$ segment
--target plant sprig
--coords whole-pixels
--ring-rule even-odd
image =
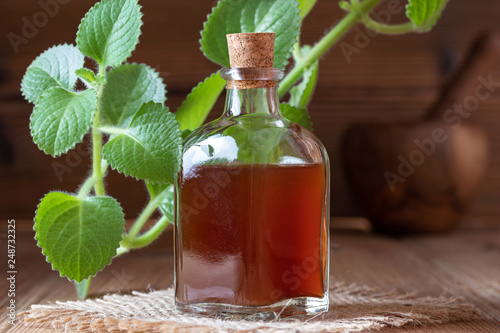
[[[166,95],[165,85],[157,72],[145,64],[125,63],[138,44],[142,23],[141,8],[137,0],[102,0],[92,7],[82,20],[77,33],[76,46],[65,44],[52,47],[43,53],[28,67],[21,86],[22,95],[35,106],[29,123],[33,139],[40,149],[54,157],[66,153],[82,141],[85,134],[91,132],[92,148],[92,172],[75,193],[50,192],[41,200],[36,213],[34,227],[38,244],[52,267],[74,282],[79,298],[87,295],[92,277],[110,263],[113,258],[134,249],[146,246],[155,240],[173,219],[173,185],[180,167],[182,136],[204,123],[225,85],[218,72],[210,75],[192,90],[175,114],[165,107]],[[361,23],[378,32],[392,34],[429,31],[436,23],[448,0],[410,0],[407,9],[408,23],[392,26],[373,21],[368,13],[383,0],[359,0],[341,1],[340,6],[349,13],[312,47],[300,44],[300,30],[303,20],[315,5],[316,0],[263,0],[241,1],[221,0],[205,21],[200,41],[201,49],[207,58],[223,66],[228,66],[229,62],[225,38],[226,33],[249,32],[276,32],[275,67],[284,68],[293,53],[294,64],[280,84],[279,97],[289,94],[289,100],[281,105],[282,114],[290,120],[310,129],[312,125],[307,109],[314,92],[319,71],[319,58],[330,48],[355,24]],[[106,193],[104,181],[109,167],[129,176],[144,181],[150,197],[149,202],[129,230],[125,231],[125,218],[120,204]],[[157,209],[163,214],[149,230],[143,231],[143,227]],[[84,56],[93,59],[97,65],[96,69],[84,68]],[[82,91],[75,90],[76,80],[81,80],[87,88]]]

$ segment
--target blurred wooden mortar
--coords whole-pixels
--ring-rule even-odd
[[[402,234],[446,231],[456,226],[466,209],[483,177],[488,163],[488,142],[482,129],[470,123],[479,116],[478,110],[482,101],[487,99],[499,86],[488,82],[500,82],[500,76],[494,74],[500,64],[500,34],[489,34],[481,37],[474,44],[463,66],[444,89],[439,99],[421,121],[412,123],[359,123],[349,126],[342,139],[342,153],[343,165],[353,193],[365,215],[370,219],[376,231],[389,234]]]

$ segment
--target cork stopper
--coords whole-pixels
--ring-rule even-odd
[[[235,33],[235,34],[226,34],[228,45],[230,63],[231,67],[240,67],[269,68],[273,68],[274,56],[275,33]]]
[[[230,63],[231,68],[273,68],[274,56],[275,33],[236,33],[226,35],[227,38]],[[236,88],[239,89],[262,88],[273,87],[277,86],[277,81],[257,80],[246,80],[242,81],[228,81],[228,89]]]

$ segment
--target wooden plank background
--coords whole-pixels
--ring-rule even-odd
[[[451,0],[437,28],[432,33],[403,36],[376,36],[348,62],[338,47],[330,51],[321,61],[318,88],[310,107],[316,133],[325,144],[332,160],[332,215],[358,215],[359,211],[347,188],[339,158],[339,138],[348,123],[359,121],[409,121],[419,119],[437,96],[441,86],[460,63],[469,45],[480,32],[487,30],[500,30],[500,2],[496,0]],[[28,125],[31,106],[22,100],[19,91],[20,81],[26,68],[36,56],[53,44],[73,43],[80,20],[96,0],[61,0],[56,14],[49,18],[46,23],[15,52],[7,37],[10,32],[22,35],[23,17],[30,21],[42,10],[38,0],[1,0],[0,5],[0,161],[1,201],[0,216],[4,218],[30,219],[40,198],[51,189],[74,192],[88,171],[89,163],[85,157],[88,141],[71,154],[55,160],[39,151],[30,138]],[[144,62],[159,70],[167,85],[169,99],[167,103],[174,111],[193,86],[219,67],[203,57],[198,45],[199,33],[206,16],[217,2],[202,0],[176,1],[142,0],[144,19],[141,42],[131,61]],[[492,151],[489,171],[470,212],[475,215],[500,215],[500,139],[500,116],[497,111],[500,107],[500,94],[496,94],[482,104],[471,120],[483,126],[489,137]],[[319,0],[317,5],[305,21],[302,40],[306,43],[312,43],[322,36],[343,15],[336,0]],[[107,183],[110,192],[123,203],[127,217],[132,218],[145,203],[146,196],[141,183],[112,172]],[[54,170],[54,166],[66,166],[66,172],[59,178]],[[343,41],[352,45],[357,31],[352,31]],[[212,118],[222,111],[221,99]],[[392,22],[402,21],[403,17],[393,17]],[[386,9],[388,4],[382,4],[378,10]]]

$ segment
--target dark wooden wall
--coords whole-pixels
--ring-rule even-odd
[[[478,33],[485,30],[500,30],[500,2],[496,0],[451,0],[437,28],[429,34],[417,34],[399,37],[377,35],[348,62],[338,47],[331,50],[321,61],[319,85],[310,109],[314,123],[315,131],[328,148],[332,162],[332,215],[355,215],[359,213],[347,187],[339,160],[339,138],[346,125],[355,121],[402,121],[417,120],[437,97],[440,87],[459,64],[468,46]],[[74,192],[88,171],[89,163],[85,156],[86,142],[74,153],[55,160],[39,151],[30,138],[28,124],[32,106],[22,100],[19,91],[20,82],[25,69],[37,55],[54,44],[73,42],[81,18],[93,4],[94,0],[62,0],[57,13],[15,52],[7,37],[10,32],[22,35],[23,17],[31,21],[36,13],[42,10],[37,0],[0,0],[0,203],[0,218],[31,218],[40,198],[52,188]],[[166,82],[169,93],[168,105],[174,110],[196,83],[218,68],[205,58],[199,50],[199,32],[206,17],[215,1],[199,0],[177,1],[142,0],[144,23],[141,43],[130,61],[144,62],[158,69]],[[471,209],[474,215],[500,215],[500,113],[500,95],[496,94],[481,105],[481,109],[474,114],[473,120],[483,126],[491,140],[492,157],[488,174]],[[304,22],[303,42],[312,43],[323,35],[343,15],[336,0],[319,0],[316,7]],[[108,181],[109,192],[123,202],[128,217],[133,217],[145,203],[146,196],[140,183],[113,173]],[[61,182],[54,170],[54,166],[66,166]],[[356,31],[352,31],[343,41],[353,45]],[[220,100],[217,109],[221,111],[222,105]]]

